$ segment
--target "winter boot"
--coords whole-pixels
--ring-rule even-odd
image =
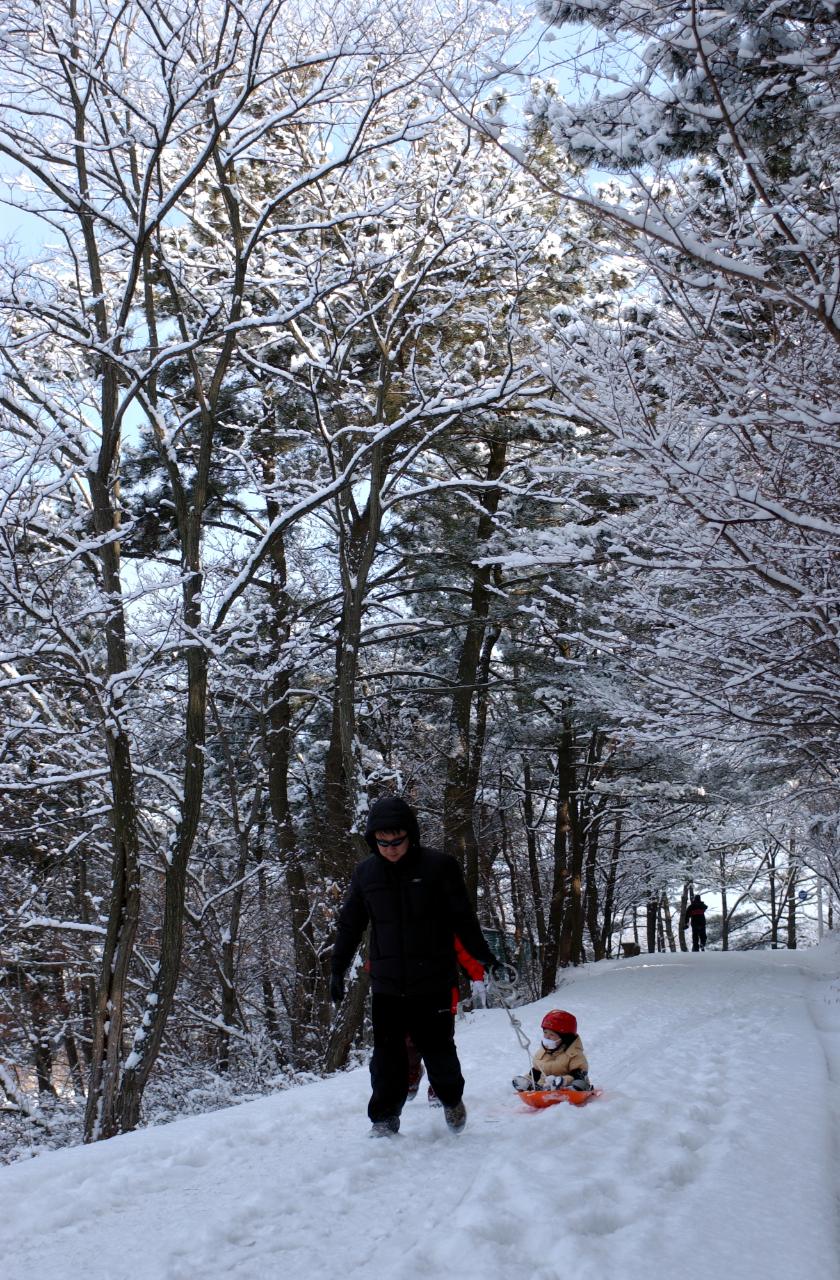
[[[390,1137],[398,1134],[400,1126],[400,1120],[399,1116],[392,1116],[372,1123],[371,1137]]]
[[[454,1133],[459,1133],[464,1129],[466,1121],[466,1109],[463,1101],[459,1101],[458,1103],[451,1107],[444,1106],[444,1116],[449,1129]]]
[[[441,1107],[442,1104],[435,1091],[432,1085],[429,1085],[427,1094],[428,1098],[428,1103],[430,1107]]]

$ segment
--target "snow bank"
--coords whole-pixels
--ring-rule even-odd
[[[526,1065],[503,1010],[475,1013],[459,1024],[458,1037],[467,1083],[468,1127],[459,1138],[447,1133],[441,1111],[428,1108],[423,1093],[404,1110],[402,1131],[396,1139],[369,1140],[365,1110],[368,1074],[361,1069],[223,1112],[191,1119],[90,1147],[53,1153],[0,1171],[0,1267],[4,1280],[187,1280],[355,1278],[493,1280],[617,1280],[637,1276],[740,1280],[840,1280],[837,1257],[838,1085],[840,1078],[840,988],[834,945],[809,951],[657,956],[602,963],[574,974],[551,999],[519,1011],[524,1027],[535,1039],[542,1011],[556,1005],[574,1010],[603,1098],[579,1110],[563,1105],[541,1113],[528,1111],[510,1088],[509,1077]]]

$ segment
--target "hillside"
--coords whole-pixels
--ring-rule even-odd
[[[365,1115],[367,1072],[359,1069],[237,1108],[140,1132],[93,1147],[56,1152],[0,1171],[0,1255],[4,1280],[217,1280],[258,1276],[261,1280],[442,1279],[616,1280],[636,1276],[739,1280],[840,1280],[838,1192],[840,1009],[837,948],[833,941],[811,951],[658,955],[592,965],[564,982],[554,998],[517,1011],[528,1034],[536,1038],[541,1013],[555,1005],[574,1010],[602,1098],[581,1110],[562,1105],[544,1113],[529,1112],[509,1087],[510,1076],[527,1065],[503,1009],[474,1013],[457,1025],[470,1119],[463,1135],[454,1138],[421,1093],[404,1111],[401,1135],[371,1142]]]

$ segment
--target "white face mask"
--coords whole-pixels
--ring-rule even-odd
[[[561,1043],[543,1036],[541,1038],[541,1042],[544,1048],[549,1051],[558,1051],[562,1049]]]

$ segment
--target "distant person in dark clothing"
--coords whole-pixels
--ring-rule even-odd
[[[453,857],[421,845],[416,813],[399,797],[383,797],[370,808],[365,835],[373,854],[355,867],[340,913],[332,958],[331,997],[337,1005],[343,997],[345,973],[369,924],[372,1002],[373,1052],[370,1066],[372,1091],[367,1111],[376,1135],[397,1134],[409,1084],[409,1065],[405,1036],[409,1035],[424,1061],[429,1080],[443,1106],[446,1123],[455,1133],[463,1129],[467,1115],[462,1099],[464,1084],[454,1040],[454,1019],[451,1008],[451,990],[457,983],[455,940],[458,936],[469,954],[494,972],[499,966],[481,931],[466,890],[461,867]]]
[[[705,951],[706,939],[706,927],[705,914],[708,906],[701,899],[699,894],[695,894],[685,913],[684,927],[691,927],[693,952]]]

